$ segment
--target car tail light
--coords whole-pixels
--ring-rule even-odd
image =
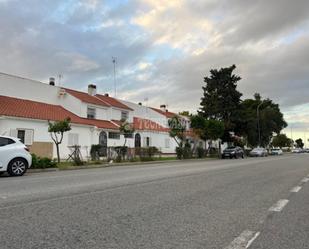
[[[25,147],[24,149],[28,152],[29,152],[29,148]]]

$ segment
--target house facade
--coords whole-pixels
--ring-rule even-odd
[[[66,159],[72,151],[72,146],[79,145],[83,160],[89,157],[91,145],[96,144],[100,144],[104,147],[110,147],[121,146],[125,144],[130,148],[155,146],[164,154],[174,154],[177,144],[174,139],[169,136],[168,119],[178,114],[168,112],[164,105],[159,109],[149,107],[134,103],[113,98],[106,94],[98,94],[96,85],[90,84],[87,92],[56,86],[53,78],[51,78],[49,84],[16,76],[0,73],[0,135],[7,135],[20,138],[30,149],[30,151],[41,156],[56,157],[56,149],[48,131],[48,121],[58,121],[69,117],[71,120],[71,125],[72,129],[64,134],[63,141],[60,146],[61,158]],[[125,139],[124,134],[120,134],[119,128],[121,124],[121,120],[125,120],[133,126],[135,131],[133,135]],[[187,127],[189,131],[189,122],[187,119],[188,125]]]

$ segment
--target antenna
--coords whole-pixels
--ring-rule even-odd
[[[117,57],[112,57],[112,62],[114,66],[114,96],[116,99],[117,92],[116,77],[116,71]]]
[[[62,74],[58,74],[58,85],[61,86],[61,79],[63,78]]]

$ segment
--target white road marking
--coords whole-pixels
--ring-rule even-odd
[[[245,230],[236,238],[224,249],[244,249],[249,248],[249,247],[258,236],[259,236],[260,232],[256,232],[258,233],[249,230]]]
[[[309,178],[308,177],[304,177],[306,178],[303,178],[301,182],[304,183],[308,182],[309,180]]]
[[[246,247],[247,248],[249,248],[253,242],[257,239],[260,234],[260,232],[257,232],[254,236],[248,243]]]
[[[288,204],[289,200],[283,199],[281,200],[280,200],[274,205],[269,209],[269,211],[274,212],[281,212],[286,205]]]
[[[295,193],[299,192],[302,188],[301,186],[297,186],[293,188],[290,190],[290,192]]]

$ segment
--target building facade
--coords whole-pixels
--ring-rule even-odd
[[[30,151],[41,156],[56,157],[56,149],[54,144],[48,131],[48,122],[58,121],[69,117],[71,120],[71,130],[65,133],[63,140],[60,146],[61,158],[66,159],[72,151],[72,147],[76,145],[80,146],[80,150],[84,159],[89,157],[91,145],[96,144],[100,144],[104,147],[112,147],[125,145],[131,148],[155,146],[164,154],[174,154],[177,144],[174,139],[169,136],[168,120],[177,114],[170,112],[163,106],[159,109],[149,107],[127,101],[119,100],[111,97],[107,94],[101,94],[97,93],[97,87],[92,84],[88,86],[88,92],[84,92],[62,87],[56,86],[53,78],[51,78],[49,84],[16,76],[0,73],[0,135],[7,135],[20,138],[30,149]],[[135,131],[131,136],[125,139],[124,135],[120,133],[119,129],[122,120],[125,120],[133,126]],[[189,121],[182,117],[185,121],[189,131]]]

